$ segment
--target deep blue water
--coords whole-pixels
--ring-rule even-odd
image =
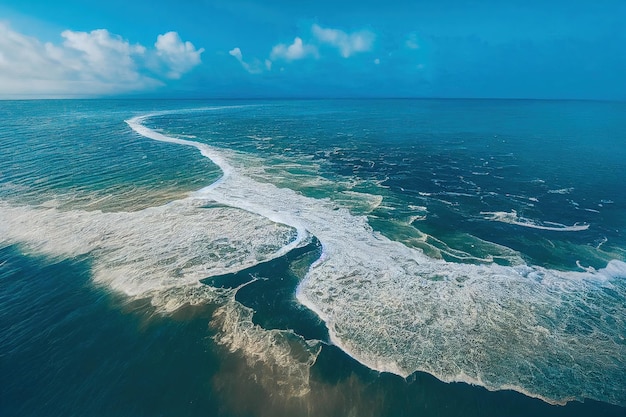
[[[129,101],[45,101],[3,102],[0,108],[0,357],[1,415],[260,415],[442,415],[624,415],[626,402],[626,195],[623,191],[626,167],[626,104],[610,102],[466,100],[271,101],[273,102]],[[148,114],[140,123],[167,138],[205,144],[233,170],[215,188],[197,192],[223,175],[219,167],[186,143],[163,143],[138,134],[125,120]],[[497,391],[460,382],[446,383],[437,379],[470,381]]]

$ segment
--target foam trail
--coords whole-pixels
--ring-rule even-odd
[[[518,216],[516,211],[512,210],[511,212],[481,212],[480,214],[485,215],[486,220],[496,221],[536,229],[552,231],[581,231],[589,229],[589,224],[575,224],[571,226],[567,226],[559,223],[549,222],[540,223],[523,217]]]
[[[285,254],[297,243],[297,233],[293,228],[272,222],[265,218],[236,208],[206,206],[210,201],[197,198],[186,198],[161,206],[134,212],[62,211],[52,207],[14,207],[0,202],[0,246],[18,242],[22,250],[35,251],[56,257],[90,255],[94,282],[125,294],[132,299],[148,299],[160,312],[172,312],[183,306],[212,303],[219,305],[212,323],[217,330],[216,341],[233,352],[241,352],[250,366],[262,366],[272,371],[270,376],[261,380],[264,385],[285,396],[302,396],[309,391],[309,370],[319,352],[319,346],[313,345],[291,331],[266,330],[252,322],[253,311],[234,300],[238,289],[222,289],[200,284],[208,276],[230,274]]]
[[[227,180],[229,180],[229,187],[238,186],[242,189],[246,189],[255,186],[251,184],[252,181],[239,175],[220,153],[205,144],[193,141],[175,138],[164,135],[143,125],[141,122],[154,115],[146,115],[135,117],[125,122],[136,132],[143,136],[159,141],[190,146],[197,148],[203,156],[207,157],[222,170],[223,175],[219,180],[208,186],[198,191],[193,195],[197,198],[210,198],[221,203],[229,205],[243,209],[253,213],[258,214],[278,223],[288,224],[296,229],[298,234],[297,238],[290,244],[284,247],[282,254],[285,254],[302,243],[308,235],[304,226],[295,219],[283,213],[281,214],[276,210],[269,209],[262,205],[248,203],[244,198],[229,199],[226,195],[212,192]]]
[[[249,368],[257,370],[261,368],[260,372],[255,372],[255,378],[266,391],[272,395],[280,395],[284,397],[302,397],[310,391],[309,381],[310,377],[310,368],[315,362],[321,350],[320,341],[308,341],[291,331],[274,329],[267,330],[253,323],[253,310],[235,301],[233,292],[230,302],[224,304],[217,310],[211,323],[211,327],[220,330],[214,339],[218,345],[224,346],[231,352],[238,352],[244,355]]]
[[[307,198],[290,190],[252,180],[242,173],[235,173],[217,150],[184,140],[185,145],[195,146],[219,165],[224,163],[226,175],[220,182],[197,192],[196,196],[211,199],[265,216],[296,228],[301,233],[310,232],[321,241],[323,252],[297,289],[297,299],[325,321],[333,343],[370,368],[406,376],[416,371],[426,371],[445,381],[463,381],[493,389],[513,389],[552,403],[562,403],[575,399],[591,398],[618,404],[626,404],[626,350],[625,335],[626,263],[612,260],[606,268],[595,272],[562,272],[529,266],[467,265],[430,259],[421,252],[385,238],[371,229],[365,217],[354,216],[329,201]],[[513,219],[521,225],[547,230],[585,230],[589,225],[564,226],[535,224]],[[135,131],[152,135],[147,127]],[[128,123],[134,129],[139,123]]]
[[[295,230],[242,210],[225,207],[205,208],[206,200],[187,198],[164,205],[134,212],[64,211],[53,208],[13,207],[0,202],[0,242],[23,244],[25,249],[60,257],[90,254],[93,259],[93,280],[134,298],[145,298],[177,288],[200,287],[200,280],[208,276],[232,273],[283,255],[295,244],[297,236]],[[192,301],[190,293],[183,291],[177,303],[171,298],[157,306],[170,311]]]
[[[569,194],[575,189],[572,187],[568,188],[558,189],[551,190],[548,190],[548,193],[555,194]]]
[[[93,253],[103,260],[96,272],[103,282],[142,294],[169,293],[183,287],[183,297],[210,296],[196,292],[198,277],[238,270],[258,262],[258,257],[269,259],[289,252],[313,233],[322,243],[322,254],[297,289],[297,299],[318,314],[326,323],[333,343],[370,368],[406,376],[418,370],[430,373],[445,381],[462,381],[482,385],[489,389],[512,389],[555,403],[586,398],[626,405],[626,264],[615,260],[597,272],[563,272],[530,266],[467,265],[436,260],[372,231],[365,217],[354,216],[331,201],[304,197],[292,190],[250,179],[244,168],[234,169],[223,152],[201,143],[170,137],[143,126],[148,114],[126,121],[135,132],[155,140],[194,147],[224,170],[223,178],[183,200],[131,214],[70,212],[66,214],[54,209],[31,209],[0,206],[4,222],[0,223],[0,239],[31,243],[33,250]],[[201,210],[211,200],[233,208]],[[269,235],[276,243],[268,247],[253,237]],[[175,306],[182,302],[174,296],[165,298]],[[67,235],[80,237],[74,243]],[[209,228],[213,236],[203,238]],[[262,222],[257,214],[271,220]],[[28,222],[41,218],[36,225]]]
[[[219,154],[213,151],[213,149],[208,146],[198,142],[166,136],[161,133],[147,127],[142,124],[143,121],[160,113],[155,113],[153,114],[138,116],[125,121],[135,132],[136,132],[145,137],[155,140],[163,142],[178,144],[195,147],[200,151],[202,155],[208,158],[222,170],[223,176],[211,185],[208,187],[215,187],[222,181],[232,175],[234,171],[231,165]]]

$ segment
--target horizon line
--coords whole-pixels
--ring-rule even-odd
[[[626,99],[576,98],[549,98],[517,97],[449,97],[427,96],[325,96],[304,96],[300,97],[290,96],[283,96],[257,97],[253,96],[247,97],[193,97],[163,96],[148,97],[146,96],[120,96],[98,97],[89,96],[63,97],[11,97],[5,98],[0,96],[0,101],[58,101],[65,100],[69,101],[74,100],[94,101],[98,100],[103,101],[124,101],[141,100],[146,101],[153,100],[186,101],[207,101],[211,100],[220,101],[301,101],[328,100],[461,100],[494,101],[498,100],[505,101],[574,101],[597,102],[606,102],[625,103]]]

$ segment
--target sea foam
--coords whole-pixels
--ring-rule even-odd
[[[531,266],[470,265],[431,259],[419,251],[390,240],[371,229],[365,217],[355,216],[326,200],[307,198],[291,190],[252,180],[243,171],[231,174],[217,185],[199,191],[196,195],[256,213],[315,235],[321,241],[323,253],[297,289],[297,299],[325,321],[333,343],[370,368],[406,376],[416,371],[429,372],[444,381],[464,381],[493,389],[513,389],[552,403],[563,403],[573,399],[591,398],[621,404],[626,403],[626,342],[624,266],[623,262],[612,260],[605,269],[595,272],[564,272]],[[589,225],[566,226],[528,223],[516,218],[515,224],[536,226],[540,229],[583,230]]]
[[[515,210],[510,211],[512,212],[481,212],[480,214],[484,215],[486,220],[494,221],[511,224],[519,226],[543,230],[563,232],[583,231],[589,229],[589,224],[576,224],[569,226],[560,223],[552,222],[541,222],[519,216]]]
[[[0,205],[3,221],[0,225],[0,240],[5,244],[20,243],[24,250],[44,253],[54,257],[71,257],[88,254],[93,258],[92,269],[94,281],[134,298],[146,298],[169,289],[200,285],[199,281],[208,276],[231,273],[283,255],[298,245],[297,232],[291,228],[243,210],[229,207],[204,207],[209,202],[191,198],[171,202],[166,205],[133,212],[63,211],[56,208]],[[183,297],[176,302],[168,300],[166,310],[172,310],[190,301]]]
[[[2,226],[2,235],[46,252],[61,251],[59,244],[69,245],[65,252],[98,252],[103,260],[95,278],[130,294],[198,285],[199,278],[243,269],[262,258],[272,259],[302,244],[312,233],[322,244],[322,254],[297,289],[297,299],[326,322],[332,342],[367,367],[406,377],[416,371],[426,371],[444,381],[464,381],[491,389],[513,389],[555,404],[585,398],[626,405],[626,264],[615,260],[599,271],[563,272],[527,265],[507,266],[454,263],[429,258],[422,252],[389,239],[372,230],[365,217],[352,215],[347,209],[338,209],[334,202],[305,197],[292,190],[251,179],[243,168],[234,169],[225,152],[198,142],[169,137],[142,125],[149,115],[128,120],[129,126],[141,135],[155,140],[195,147],[224,171],[223,178],[185,199],[136,214],[138,233],[128,231],[129,218],[104,219],[104,214],[62,213],[56,210],[0,206],[4,218],[11,220]],[[227,206],[224,213],[217,212],[225,221],[211,221],[195,229],[200,237],[209,223],[213,228],[209,245],[197,244],[183,225],[201,225],[205,215],[194,212],[209,200]],[[149,277],[136,265],[156,253],[168,263],[167,273]],[[244,336],[222,339],[231,351],[251,352],[249,342],[274,339]],[[220,261],[211,260],[221,236],[227,236],[228,249]],[[246,311],[223,310],[218,317],[221,327],[233,317],[249,315]],[[157,243],[142,240],[141,232],[159,237]],[[240,218],[249,218],[251,229],[240,228]],[[256,235],[264,242],[271,235],[269,248],[260,241],[246,239]],[[182,259],[178,257],[191,246],[199,248]],[[69,236],[83,236],[76,242],[61,243]],[[159,222],[180,227],[158,229]],[[254,326],[244,326],[245,332],[261,331]],[[35,216],[43,219],[37,224],[26,223]],[[160,241],[173,251],[160,252]],[[154,271],[159,262],[147,261]],[[97,241],[114,236],[109,244]]]

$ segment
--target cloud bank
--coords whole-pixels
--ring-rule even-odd
[[[175,79],[199,64],[203,49],[196,50],[190,42],[183,42],[175,31],[158,36],[154,49],[149,49],[139,44],[132,44],[118,35],[112,34],[105,29],[100,29],[89,32],[75,32],[67,29],[61,33],[62,42],[58,44],[40,41],[12,30],[8,25],[0,23],[0,97],[9,98],[44,97],[99,96],[151,89],[163,85],[163,79]]]
[[[337,29],[325,28],[313,23],[311,30],[312,38],[306,41],[301,36],[296,36],[291,44],[279,43],[272,47],[269,57],[264,61],[264,65],[256,58],[252,64],[245,61],[242,54],[241,49],[237,47],[229,51],[230,55],[237,59],[244,69],[251,74],[259,74],[263,72],[272,70],[273,62],[278,61],[290,62],[301,60],[308,58],[317,59],[321,58],[320,51],[321,46],[329,46],[337,49],[343,58],[348,58],[357,53],[371,51],[375,38],[375,34],[366,30],[350,33]]]

